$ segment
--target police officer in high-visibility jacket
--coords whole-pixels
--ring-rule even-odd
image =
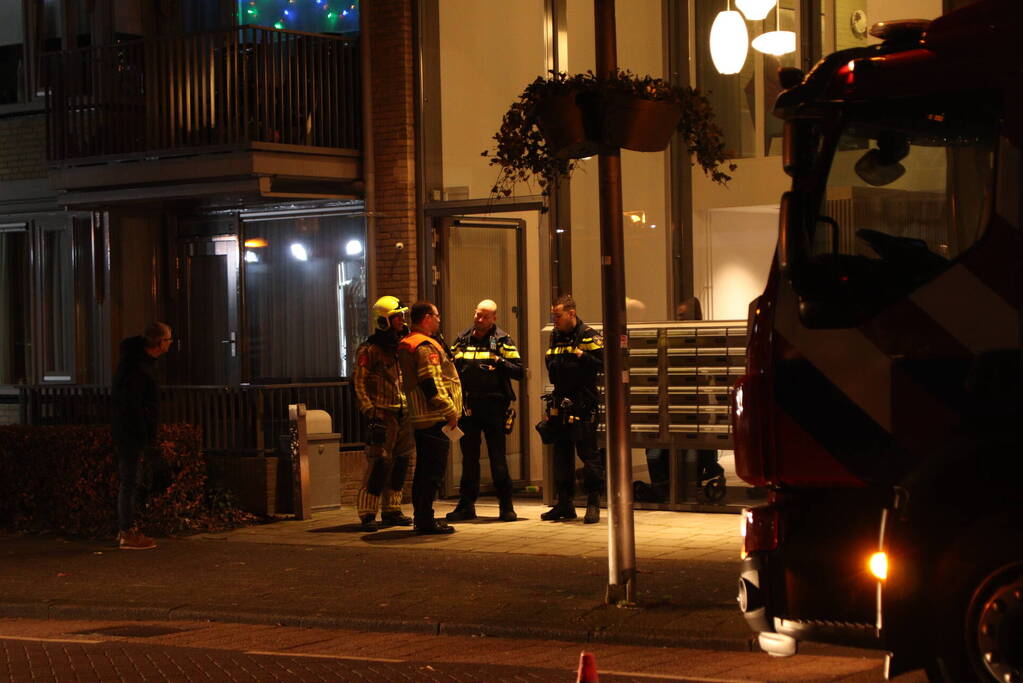
[[[553,435],[554,475],[557,503],[540,517],[544,520],[575,519],[576,515],[573,501],[575,481],[573,450],[584,465],[584,485],[587,495],[587,506],[584,523],[597,523],[600,514],[599,499],[603,476],[602,465],[597,451],[596,438],[597,416],[600,398],[597,386],[598,375],[603,369],[603,339],[601,334],[578,319],[575,302],[571,295],[564,295],[557,300],[551,310],[554,327],[546,355],[546,366],[554,392],[548,405],[547,425]]]
[[[445,517],[449,522],[476,519],[475,503],[479,494],[481,435],[485,437],[492,478],[499,502],[499,520],[512,522],[517,518],[512,501],[512,484],[506,456],[506,433],[510,432],[515,415],[509,404],[516,398],[510,380],[521,380],[524,372],[520,355],[511,336],[497,325],[497,303],[485,298],[477,305],[472,325],[457,338],[452,346],[454,361],[462,383],[465,411],[459,425],[464,433],[460,441],[463,465],[459,491],[460,499],[455,509]]]
[[[455,530],[444,521],[435,519],[433,502],[443,480],[450,444],[449,432],[456,429],[463,409],[460,381],[447,347],[439,337],[440,317],[435,305],[426,301],[413,304],[410,315],[411,333],[399,343],[398,356],[404,390],[409,402],[410,412],[416,446],[417,458],[412,487],[414,530],[420,534],[450,534]]]
[[[402,387],[397,358],[398,342],[409,333],[404,317],[408,310],[395,296],[383,296],[376,301],[371,311],[375,332],[357,348],[354,387],[361,413],[367,418],[366,456],[368,465],[356,499],[356,506],[363,531],[376,531],[378,526],[374,519],[379,506],[381,510],[381,525],[386,526],[409,526],[413,521],[401,511],[402,492],[408,467],[415,448],[408,416],[407,401]]]

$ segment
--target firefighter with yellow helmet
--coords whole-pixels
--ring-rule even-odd
[[[375,531],[381,526],[410,526],[413,520],[401,512],[403,485],[415,447],[410,426],[407,401],[403,390],[397,358],[398,343],[409,333],[404,317],[408,310],[395,296],[382,296],[372,306],[374,332],[357,348],[354,386],[360,410],[367,420],[366,452],[367,468],[355,502],[363,531]],[[381,511],[381,522],[375,522],[378,507]]]

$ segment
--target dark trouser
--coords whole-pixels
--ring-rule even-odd
[[[554,471],[555,486],[559,504],[571,505],[575,487],[574,455],[578,455],[584,466],[584,488],[591,502],[596,502],[599,496],[603,479],[602,465],[596,447],[596,423],[591,421],[576,423],[560,428],[553,445]]]
[[[170,467],[150,448],[143,443],[129,439],[120,439],[115,442],[118,459],[118,530],[125,532],[135,526],[135,508],[139,501],[140,488],[146,491],[166,489],[171,483],[172,477]],[[149,479],[143,485],[139,479]],[[148,473],[147,477],[141,476]]]
[[[506,436],[504,432],[504,421],[507,404],[503,402],[483,402],[469,406],[470,414],[460,419],[460,427],[465,434],[460,441],[462,456],[462,473],[460,483],[460,504],[470,505],[475,503],[479,494],[481,473],[480,468],[481,435],[485,437],[492,478],[501,506],[505,507],[511,505],[512,485],[506,455]]]
[[[415,525],[428,524],[434,519],[433,502],[441,486],[445,471],[450,444],[450,440],[441,430],[446,423],[442,421],[429,427],[415,430],[416,462],[413,478],[412,491],[413,514]]]

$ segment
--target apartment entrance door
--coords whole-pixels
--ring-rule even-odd
[[[524,253],[523,240],[525,220],[466,217],[436,217],[434,225],[436,251],[435,255],[434,280],[442,322],[442,331],[449,344],[472,324],[476,304],[483,299],[493,299],[498,305],[497,324],[514,338],[522,358],[526,357],[524,260],[519,256]],[[517,398],[513,405],[518,415],[514,429],[506,440],[509,469],[513,480],[520,483],[528,477],[528,462],[523,444],[529,442],[523,436],[524,425],[528,424],[527,382],[512,382]],[[455,445],[449,465],[444,495],[456,495],[461,474],[461,453]],[[484,492],[492,482],[485,447],[481,457],[481,481]]]
[[[183,357],[184,383],[196,385],[233,385],[239,382],[238,289],[238,244],[236,235],[217,235],[219,236],[191,238],[183,242],[182,275],[186,304],[184,328],[177,336],[181,337],[180,349]]]

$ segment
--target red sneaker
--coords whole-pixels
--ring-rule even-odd
[[[119,532],[119,548],[127,550],[146,550],[156,548],[156,544],[153,539],[148,537],[137,531],[131,530]]]

